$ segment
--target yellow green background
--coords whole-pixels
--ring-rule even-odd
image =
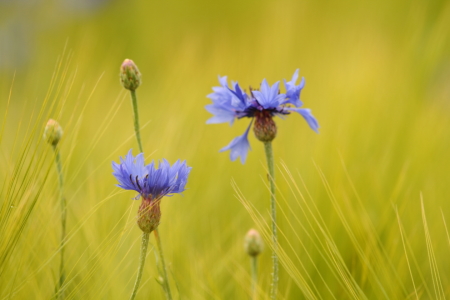
[[[320,123],[319,135],[310,130],[300,115],[294,114],[282,120],[277,117],[278,135],[273,143],[278,191],[281,271],[278,299],[439,299],[449,295],[450,241],[445,223],[450,218],[450,2],[444,1],[121,1],[0,1],[0,10],[0,299],[49,299],[53,296],[59,268],[60,210],[56,172],[51,148],[41,139],[46,120],[56,118],[65,130],[60,146],[65,179],[64,190],[68,203],[67,283],[65,299],[126,299],[131,292],[137,270],[141,232],[134,222],[139,202],[131,199],[137,194],[117,188],[110,165],[131,148],[137,153],[129,95],[119,83],[119,66],[126,57],[134,60],[143,75],[143,84],[137,91],[146,161],[186,159],[192,170],[185,193],[163,200],[160,231],[170,272],[170,281],[176,299],[248,299],[250,295],[250,262],[243,249],[243,237],[250,228],[258,228],[266,238],[266,248],[260,259],[258,299],[269,298],[271,265],[269,199],[263,145],[250,134],[251,151],[245,164],[230,161],[227,153],[217,152],[247,128],[248,120],[239,120],[231,127],[226,124],[205,125],[210,115],[204,108],[212,86],[218,86],[217,75],[225,75],[245,86],[257,87],[264,77],[271,83],[290,78],[297,67],[307,81],[301,98]],[[153,249],[149,254],[137,299],[163,299]]]

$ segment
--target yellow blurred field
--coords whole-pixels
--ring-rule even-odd
[[[316,135],[299,115],[290,115],[284,120],[277,118],[278,135],[274,142],[279,220],[281,265],[279,299],[443,299],[449,296],[450,239],[447,227],[450,217],[450,1],[337,1],[189,1],[148,2],[144,1],[68,1],[0,2],[0,299],[51,299],[58,279],[60,226],[57,177],[51,149],[41,137],[48,118],[57,119],[64,129],[61,147],[68,211],[66,258],[67,273],[66,299],[127,299],[134,284],[139,255],[140,231],[135,222],[139,201],[132,200],[136,195],[118,188],[110,165],[131,150],[138,154],[129,95],[119,83],[119,66],[125,58],[133,58],[143,75],[143,84],[137,91],[146,161],[185,159],[193,169],[184,195],[163,199],[160,230],[175,299],[250,299],[250,263],[243,249],[243,237],[250,228],[258,228],[265,235],[266,249],[259,259],[258,299],[269,299],[271,272],[269,194],[263,145],[250,134],[251,151],[245,165],[218,151],[246,129],[248,121],[238,120],[233,126],[204,124],[210,115],[203,107],[211,102],[206,97],[222,74],[244,86],[257,86],[264,77],[271,83],[290,78],[297,67],[307,81],[301,99],[319,121],[320,133]],[[158,282],[153,237],[137,299],[165,299]]]

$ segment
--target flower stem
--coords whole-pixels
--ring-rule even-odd
[[[66,228],[66,219],[67,211],[66,200],[63,194],[63,177],[61,160],[59,150],[55,144],[53,148],[55,155],[55,162],[57,170],[58,176],[60,196],[61,214],[61,233],[60,250],[61,254],[60,259],[59,283],[57,290],[57,299],[64,299],[64,292],[62,287],[64,283],[65,279],[64,255]]]
[[[251,256],[251,264],[252,282],[252,289],[251,287],[252,293],[252,300],[256,300],[257,296],[256,294],[257,278],[257,256]]]
[[[164,282],[163,287],[165,291],[166,297],[168,300],[172,300],[171,294],[166,268],[165,261],[162,248],[160,237],[158,229],[154,230],[156,241],[157,239],[158,246],[162,267]],[[133,107],[134,117],[134,125],[136,137],[138,144],[140,152],[143,153],[143,149],[140,136],[140,131],[139,120],[138,109],[137,98],[135,90],[130,90],[132,103]],[[142,264],[143,267],[143,261]],[[145,258],[144,261],[145,263]]]
[[[134,127],[137,140],[139,148],[139,150],[142,154],[143,150],[143,149],[140,136],[140,130],[139,121],[138,108],[136,92],[135,90],[131,90],[131,98],[133,107],[134,119]]]
[[[272,283],[270,295],[272,300],[276,299],[277,295],[278,281],[278,273],[279,269],[277,252],[278,246],[277,232],[276,217],[276,207],[275,192],[274,171],[274,167],[272,145],[270,141],[268,142],[264,142],[265,152],[268,166],[269,174],[269,179],[271,196],[270,197],[271,204],[272,224],[272,229],[273,251],[272,256],[273,264]]]
[[[131,295],[130,300],[134,300],[135,297],[140,284],[141,279],[143,270],[145,264],[146,256],[149,240],[149,233],[147,233],[143,232],[141,246],[141,250],[139,264],[138,272],[133,291]]]
[[[158,229],[156,228],[154,231],[155,238],[156,238],[160,255],[161,262],[163,271],[164,284],[163,285],[166,293],[166,297],[168,300],[172,300],[172,297],[170,287],[168,280],[167,273],[164,256],[163,252],[162,245]]]

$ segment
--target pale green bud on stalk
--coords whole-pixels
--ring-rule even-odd
[[[60,126],[58,122],[52,119],[50,119],[47,123],[44,131],[44,135],[43,136],[46,141],[53,146],[56,146],[62,137],[63,133],[62,127]]]
[[[263,251],[264,245],[261,237],[258,231],[254,229],[250,229],[247,233],[245,237],[244,244],[244,248],[247,254],[251,256],[257,256]]]
[[[131,60],[129,59],[125,59],[121,66],[120,71],[120,80],[123,86],[127,89],[131,91],[134,91],[140,86],[141,82],[141,73],[140,73],[138,68],[135,63]]]
[[[162,286],[166,285],[165,284],[165,281],[163,277],[162,276],[158,276],[156,279],[157,282]]]
[[[252,275],[251,288],[251,292],[252,296],[251,299],[257,299],[257,285],[258,279],[257,256],[263,251],[264,245],[261,237],[258,231],[254,229],[250,229],[247,233],[244,240],[244,248],[246,252],[250,257],[251,263],[251,271]]]
[[[60,249],[61,257],[59,275],[59,280],[58,284],[56,288],[56,298],[59,300],[65,299],[65,262],[64,257],[66,237],[66,225],[67,207],[66,200],[63,194],[63,178],[62,165],[59,150],[57,146],[62,137],[63,133],[62,127],[60,126],[58,122],[50,118],[46,125],[44,132],[43,137],[53,148],[55,155],[55,162],[57,170],[58,176],[60,194],[61,210],[61,234]]]

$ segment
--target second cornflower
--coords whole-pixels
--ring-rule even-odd
[[[279,93],[279,81],[270,86],[265,79],[261,82],[260,90],[252,90],[248,93],[244,92],[237,82],[232,82],[232,87],[229,88],[226,76],[219,77],[220,87],[213,87],[214,92],[208,95],[214,104],[207,105],[206,109],[214,115],[206,123],[223,123],[228,122],[233,123],[234,119],[240,119],[246,117],[251,118],[255,118],[254,131],[256,137],[263,142],[270,142],[275,138],[277,130],[273,117],[287,115],[292,112],[296,112],[302,115],[307,122],[311,129],[317,132],[319,127],[318,122],[311,113],[310,109],[301,108],[300,93],[306,83],[302,77],[300,84],[296,85],[299,71],[297,68],[290,82],[284,81],[286,93]],[[230,144],[220,150],[222,151],[231,150],[230,157],[233,162],[240,156],[242,164],[245,162],[250,145],[248,141],[248,135],[252,122],[251,122],[244,134],[233,139]]]

